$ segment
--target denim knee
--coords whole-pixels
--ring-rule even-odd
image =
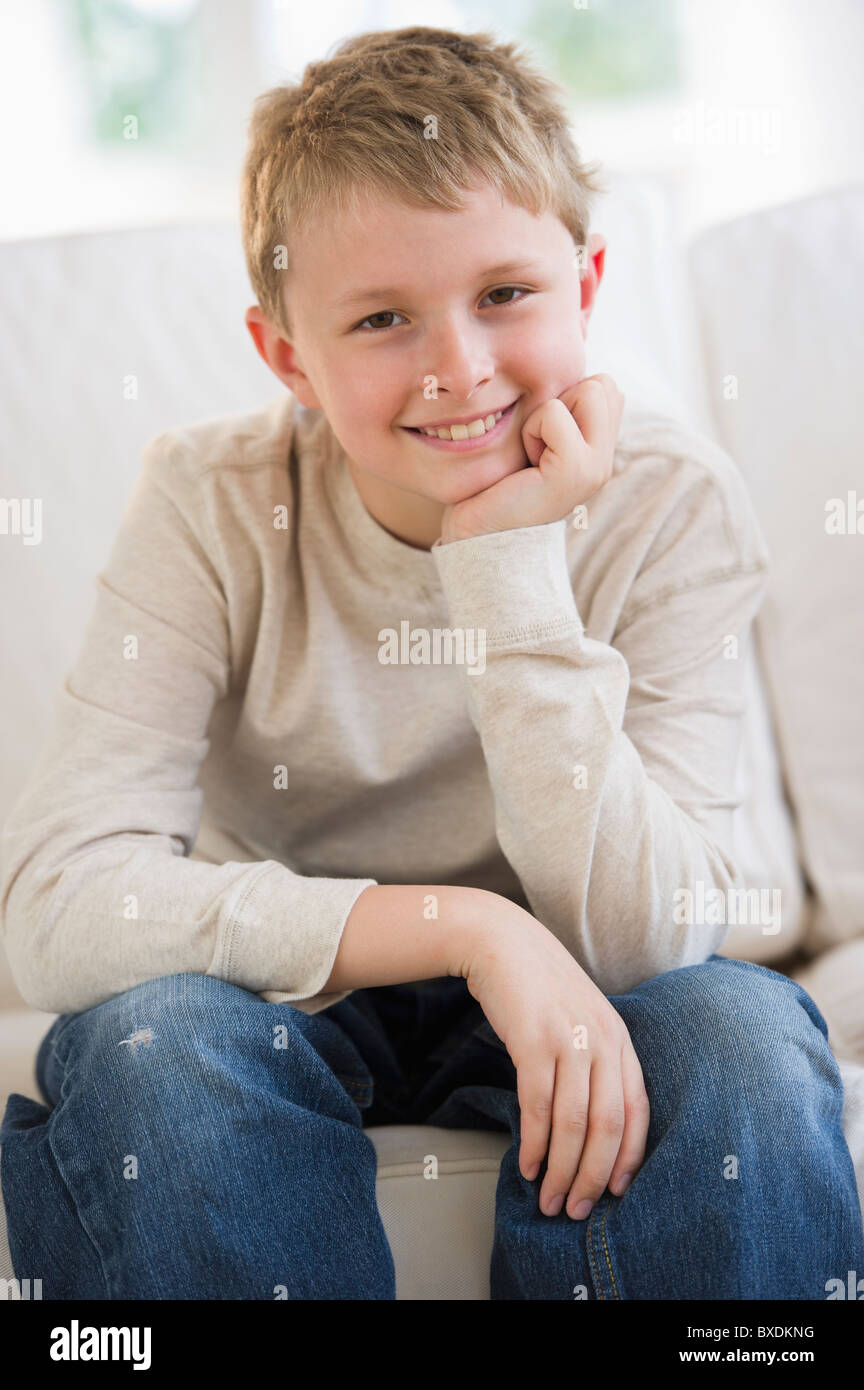
[[[212,1028],[214,1021],[233,1005],[241,1008],[247,992],[220,979],[190,972],[185,972],[147,980],[87,1010],[58,1016],[43,1039],[37,1055],[37,1076],[53,1101],[52,1082],[56,1081],[55,1058],[65,1063],[74,1037],[77,1056],[89,1067],[105,1066],[110,1070],[126,1051],[130,1055],[155,1054],[154,1049],[182,1036],[188,1038],[195,1030],[196,1016]]]
[[[191,972],[150,979],[89,1009],[59,1016],[42,1042],[37,1057],[37,1079],[50,1104],[57,1104],[62,1095],[111,1096],[111,1112],[122,1112],[124,1094],[139,1107],[156,1098],[158,1092],[182,1094],[188,1070],[201,1066],[202,1047],[209,1051],[219,1031],[227,1039],[237,1031],[228,1024],[232,1006],[241,1009],[245,992],[223,981]],[[89,1106],[90,1124],[101,1111]],[[74,1073],[74,1086],[65,1079]]]
[[[232,1085],[247,1090],[274,1091],[283,1099],[304,1105],[311,1095],[352,1105],[343,1087],[361,1104],[366,1100],[362,1059],[351,1042],[330,1020],[283,1005],[269,1004],[253,993],[216,977],[187,972],[148,980],[86,1011],[58,1018],[39,1052],[51,1101],[55,1101],[72,1053],[78,1074],[90,1088],[102,1085],[111,1098],[114,1111],[121,1111],[124,1094],[137,1108],[149,1099],[163,1111],[173,1103],[183,1119],[183,1107],[200,1090],[229,1101]]]
[[[335,1024],[284,1005],[269,1004],[255,994],[218,979],[191,972],[149,980],[93,1008],[57,1019],[47,1067],[54,1075],[54,1108],[14,1135],[21,1208],[16,1237],[22,1250],[42,1238],[43,1218],[36,1184],[27,1185],[33,1152],[40,1154],[51,1225],[61,1233],[63,1298],[78,1286],[109,1289],[109,1296],[166,1296],[165,1289],[179,1290],[182,1297],[221,1297],[226,1286],[253,1291],[243,1296],[265,1297],[288,1276],[304,1289],[356,1287],[366,1291],[381,1274],[363,1265],[374,1207],[375,1151],[362,1132],[359,1110],[321,1054],[337,1053],[341,1033]],[[320,1269],[312,1267],[304,1238],[292,1236],[305,1222],[312,1242],[320,1229]],[[337,1155],[343,1154],[358,1184],[348,1205]],[[343,1230],[350,1269],[355,1286],[340,1266]],[[388,1252],[381,1236],[373,1254],[384,1265]],[[392,1266],[378,1280],[390,1298]],[[95,1250],[96,1265],[81,1272]]]
[[[820,1010],[802,987],[784,975],[760,965],[715,955],[705,962],[665,973],[642,983],[627,995],[612,1001],[625,1020],[644,1070],[661,1053],[666,1067],[673,1063],[680,1069],[696,1071],[703,1078],[708,1070],[730,1085],[746,1076],[750,1082],[760,1078],[769,1091],[782,1076],[785,1090],[796,1085],[804,1091],[815,1075],[842,1095],[842,1079],[828,1041],[828,1029]]]

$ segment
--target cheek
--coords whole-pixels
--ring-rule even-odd
[[[585,369],[585,358],[584,343],[579,335],[564,333],[557,339],[545,338],[533,352],[529,348],[524,357],[521,379],[538,402],[556,396],[582,379]]]
[[[340,373],[329,381],[327,401],[325,405],[326,414],[342,431],[351,433],[355,438],[373,429],[376,416],[376,404],[377,394],[375,388],[368,382]]]
[[[522,334],[518,345],[523,358],[523,372],[547,382],[566,376],[565,385],[571,384],[573,372],[581,368],[585,359],[584,343],[581,331],[580,306],[577,299],[550,303],[547,311]]]
[[[555,376],[562,382],[559,391],[575,383],[583,376],[586,360],[585,344],[581,329],[580,309],[577,302],[572,311],[560,317],[554,333],[555,347]]]
[[[397,374],[395,369],[389,369],[383,359],[374,365],[337,373],[330,383],[331,398],[341,419],[358,432],[373,432],[389,426],[404,410],[405,396],[396,388]]]
[[[528,392],[523,411],[527,415],[543,402],[558,396],[581,380],[585,373],[585,344],[579,331],[578,310],[575,316],[561,313],[552,314],[521,339],[520,355],[514,359],[515,380]]]

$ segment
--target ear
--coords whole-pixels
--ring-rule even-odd
[[[589,319],[595,303],[597,292],[604,271],[606,242],[603,236],[595,233],[590,235],[587,246],[587,268],[580,278],[581,300],[581,320],[583,337],[585,336]]]
[[[293,393],[304,406],[313,409],[320,409],[321,405],[308,378],[303,371],[298,361],[293,343],[282,335],[264,314],[257,303],[246,310],[245,322],[259,355],[273,372]]]

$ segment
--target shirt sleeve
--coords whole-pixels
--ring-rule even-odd
[[[728,534],[711,507],[680,529],[684,548],[659,543],[630,590],[611,644],[587,635],[570,580],[565,543],[566,520],[433,546],[454,627],[485,628],[485,671],[465,675],[470,713],[482,743],[494,800],[498,841],[521,883],[534,915],[560,940],[606,995],[623,994],[653,975],[707,959],[723,942],[729,926],[688,921],[684,891],[743,888],[732,845],[737,753],[744,707],[745,644],[764,589],[768,558],[759,532],[749,554],[736,545],[720,555],[716,536]]]
[[[209,974],[282,1001],[305,1000],[318,996],[332,969],[345,921],[359,894],[377,880],[303,877],[275,860],[213,864],[190,859],[200,824],[203,794],[197,783],[212,709],[231,687],[229,616],[214,543],[194,473],[168,436],[159,436],[144,449],[140,473],[106,566],[96,579],[97,597],[78,658],[59,693],[49,736],[4,829],[0,916],[10,968],[20,993],[31,1006],[57,1013],[84,1011],[150,978],[184,972]],[[351,993],[321,994],[310,1013]]]

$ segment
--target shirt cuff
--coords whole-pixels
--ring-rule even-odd
[[[279,993],[279,1002],[310,999],[320,994],[332,970],[347,917],[361,892],[378,883],[374,878],[353,879],[301,876],[274,860],[269,862],[228,913],[215,957],[207,973],[256,993]]]
[[[566,557],[566,517],[554,522],[496,532],[443,544],[439,536],[431,548],[454,628],[485,628],[487,646],[505,646],[528,637],[548,637],[570,630],[583,631],[574,597]]]

